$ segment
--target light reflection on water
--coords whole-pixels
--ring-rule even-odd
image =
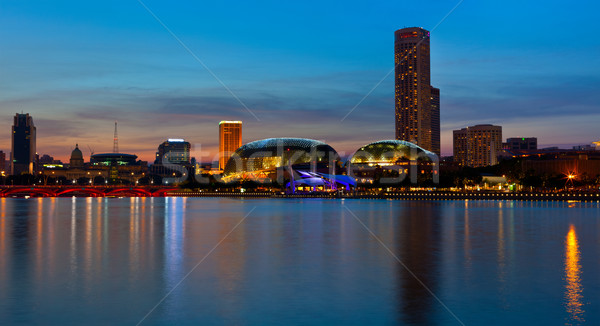
[[[0,198],[0,324],[136,324],[150,312],[142,324],[275,325],[285,324],[410,325],[460,324],[422,285],[422,281],[464,324],[596,324],[600,323],[598,247],[600,209],[597,203],[466,201],[300,200],[201,198],[58,198],[12,199]],[[408,268],[401,266],[347,210],[352,211]]]
[[[575,225],[571,225],[565,241],[565,277],[566,283],[565,287],[566,309],[569,315],[567,319],[569,324],[578,324],[584,322],[583,295],[582,296],[583,290],[581,276],[580,254]]]

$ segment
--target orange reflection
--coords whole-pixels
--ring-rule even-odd
[[[583,288],[581,284],[581,275],[580,254],[577,236],[574,225],[571,225],[565,243],[565,275],[566,283],[565,288],[566,310],[572,321],[584,322],[583,316],[584,312],[583,307],[583,296],[582,294]]]

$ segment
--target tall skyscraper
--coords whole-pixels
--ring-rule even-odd
[[[221,121],[219,124],[219,169],[223,170],[228,160],[235,151],[237,149],[242,145],[242,121]]]
[[[430,83],[430,32],[421,28],[414,27],[401,29],[395,32],[395,113],[396,139],[412,142],[425,149],[440,155],[440,129],[439,112],[440,108],[439,101],[439,89],[433,88]]]
[[[477,167],[497,164],[498,153],[502,147],[502,127],[488,124],[473,126],[453,131],[454,161],[459,163],[462,166]]]
[[[11,154],[11,174],[16,175],[24,173],[33,174],[36,155],[36,128],[34,125],[32,117],[28,114],[19,114],[17,113],[14,118],[14,124],[12,128],[12,139],[11,143],[12,147]]]

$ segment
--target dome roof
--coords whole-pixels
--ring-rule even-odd
[[[72,151],[71,156],[71,160],[83,160],[83,155],[81,151],[78,147],[78,144],[76,144],[76,148]]]
[[[419,159],[432,160],[437,156],[432,152],[428,151],[410,142],[399,140],[383,140],[371,143],[364,146],[354,153],[350,160],[350,164],[391,164],[403,160],[412,160]]]
[[[310,139],[298,138],[269,138],[248,143],[237,149],[227,163],[224,170],[224,175],[228,175],[245,171],[256,171],[276,168],[282,166],[300,164],[304,164],[316,161],[316,162],[329,163],[330,160],[338,160],[339,156],[333,148],[324,142]]]

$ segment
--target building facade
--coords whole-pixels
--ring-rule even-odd
[[[158,150],[156,154],[155,164],[190,164],[191,160],[190,154],[191,150],[191,144],[183,139],[169,139],[159,145]]]
[[[508,138],[506,143],[503,143],[503,149],[508,150],[538,150],[537,143],[537,137],[521,137],[519,138]]]
[[[498,154],[502,147],[502,126],[487,125],[479,125],[468,127],[458,130],[453,130],[454,161],[458,163],[462,166],[475,167],[494,165],[498,163]]]
[[[440,154],[440,125],[439,112],[440,108],[439,99],[439,89],[433,88],[430,83],[430,32],[424,29],[414,27],[397,30],[395,34],[395,112],[396,139],[411,142],[427,150],[432,151],[438,155]]]
[[[3,176],[7,173],[6,166],[6,154],[2,151],[0,151],[0,167],[2,176]]]
[[[44,177],[44,184],[49,184],[50,180],[57,184],[74,184],[82,182],[84,178],[87,184],[92,185],[119,184],[125,183],[134,184],[140,179],[146,176],[148,172],[147,162],[143,161],[136,161],[138,156],[130,154],[114,153],[95,154],[91,156],[89,164],[84,162],[83,154],[77,144],[71,154],[68,167],[62,164],[46,164],[40,172]]]
[[[432,147],[431,151],[439,156],[441,152],[441,147],[440,112],[440,89],[433,87],[431,87],[431,116],[432,120],[431,124],[432,132]]]
[[[25,173],[34,174],[34,170],[36,155],[36,129],[32,117],[28,114],[19,114],[17,113],[14,118],[14,123],[12,128],[11,141],[12,150],[11,151],[11,175],[17,175]]]
[[[229,158],[238,148],[242,146],[242,121],[221,121],[219,124],[219,170],[224,170],[226,163]]]

